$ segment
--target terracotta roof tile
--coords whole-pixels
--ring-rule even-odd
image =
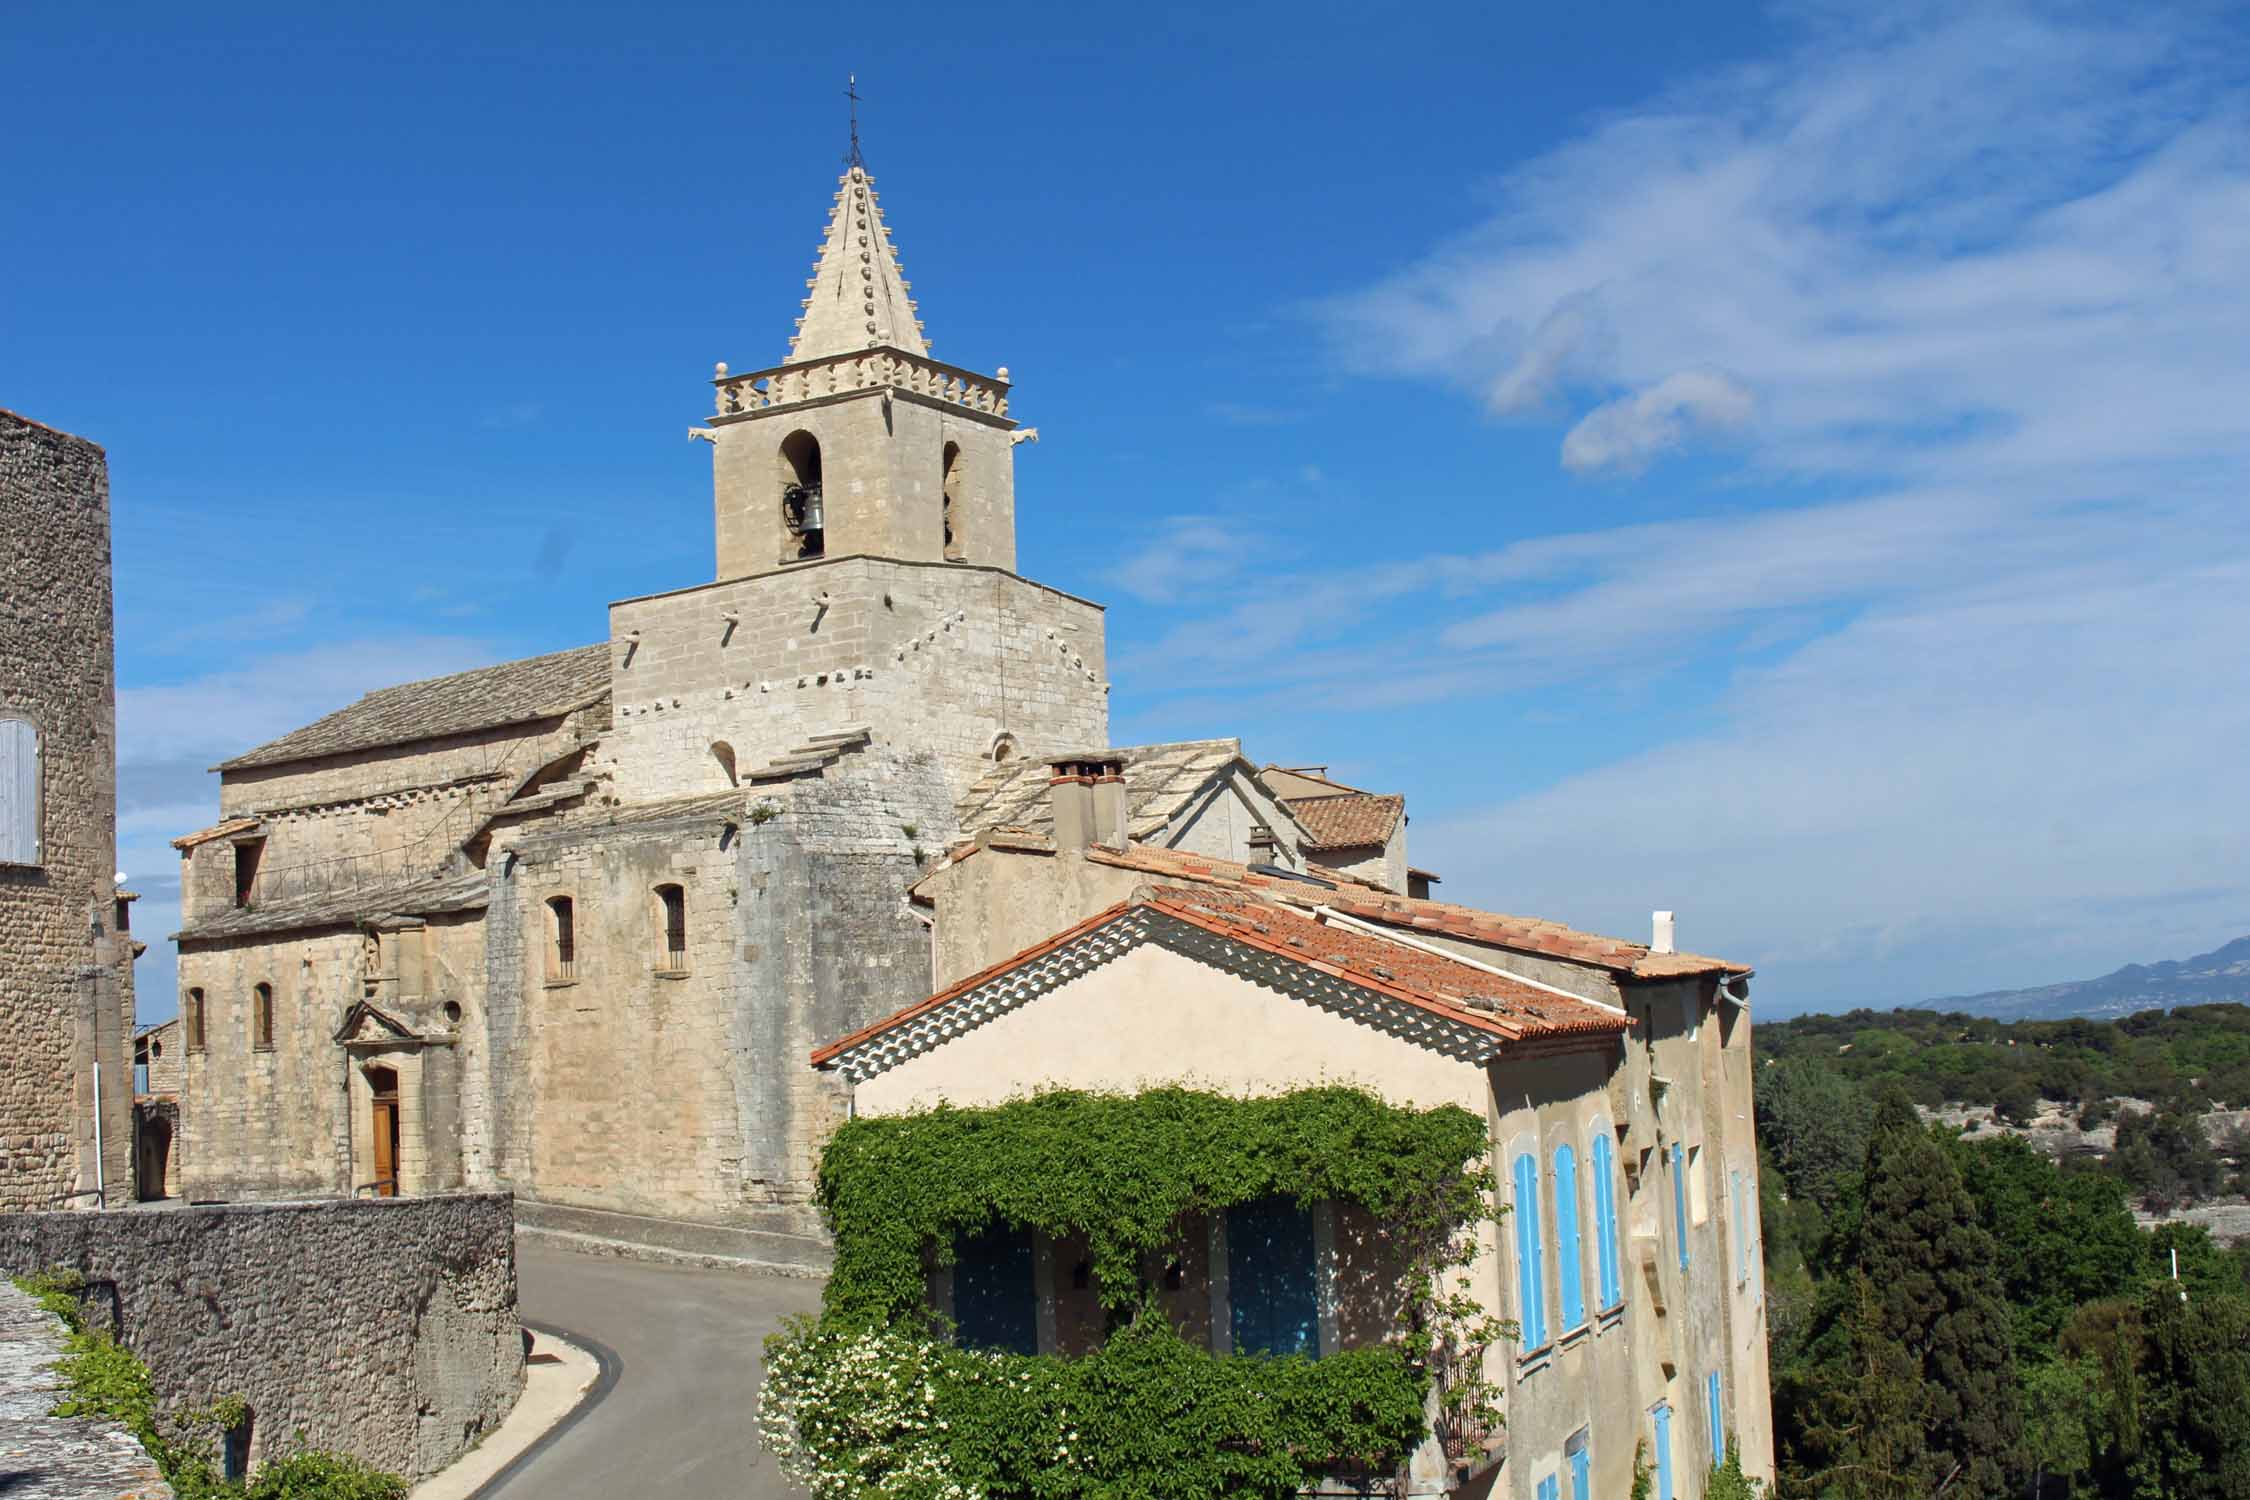
[[[1345,979],[1384,1000],[1432,1014],[1494,1037],[1500,1044],[1581,1036],[1620,1035],[1631,1027],[1627,1017],[1615,1009],[1571,997],[1443,955],[1423,951],[1242,890],[1208,885],[1156,885],[901,1011],[812,1052],[812,1065],[824,1066],[866,1042],[958,1000],[1030,962],[1109,925],[1136,907],[1148,907],[1227,939]]]
[[[610,645],[604,643],[377,690],[345,708],[215,766],[222,772],[345,753],[556,717],[599,701],[610,691]]]

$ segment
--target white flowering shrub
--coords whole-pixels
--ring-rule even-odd
[[[952,1474],[943,1421],[936,1412],[936,1383],[946,1351],[924,1339],[883,1331],[834,1332],[803,1322],[766,1343],[767,1368],[757,1413],[763,1440],[785,1473],[818,1500],[860,1500],[865,1497],[905,1500],[982,1500],[978,1491],[957,1482]]]

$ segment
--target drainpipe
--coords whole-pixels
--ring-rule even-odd
[[[106,1208],[106,1185],[104,1167],[104,1138],[102,1116],[103,1106],[100,1064],[98,1058],[92,1066],[96,1184],[96,1191],[100,1200],[97,1206]]]

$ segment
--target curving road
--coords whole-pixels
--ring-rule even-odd
[[[818,1281],[690,1269],[576,1254],[526,1244],[518,1247],[519,1303],[524,1321],[586,1336],[616,1357],[615,1384],[594,1403],[476,1497],[509,1500],[667,1500],[726,1496],[762,1500],[801,1496],[759,1447],[755,1415],[762,1340],[790,1316],[818,1309]]]

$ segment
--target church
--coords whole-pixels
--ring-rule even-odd
[[[222,763],[219,821],[182,839],[179,1182],[196,1199],[513,1187],[526,1223],[746,1260],[819,1263],[819,1224],[807,1206],[818,1146],[844,1106],[841,1086],[803,1065],[811,1048],[897,1010],[930,989],[933,933],[905,892],[964,834],[1040,821],[1050,755],[1109,745],[1103,608],[1017,572],[1014,467],[1022,440],[1005,368],[986,375],[933,359],[869,174],[855,165],[841,178],[795,336],[780,364],[712,378],[714,412],[690,433],[712,447],[716,580],[612,604],[602,642],[383,691]],[[1320,767],[1257,767],[1229,739],[1126,750],[1136,839],[1280,868],[1335,867],[1406,891],[1404,801],[1334,783]]]
[[[1412,1489],[1554,1500],[1626,1492],[1645,1461],[1661,1496],[1702,1494],[1701,1476],[1734,1444],[1752,1475],[1773,1474],[1746,966],[1677,950],[1668,912],[1641,943],[1441,902],[1409,857],[1404,799],[1338,782],[1324,766],[1259,764],[1233,739],[1110,746],[1103,608],[1017,571],[1014,395],[1005,367],[986,375],[934,359],[865,167],[843,173],[793,342],[780,364],[712,377],[713,410],[690,434],[713,449],[715,579],[610,605],[603,641],[383,691],[222,763],[219,820],[184,838],[175,1174],[201,1200],[511,1190],[520,1229],[566,1245],[741,1267],[819,1271],[831,1252],[814,1199],[821,1146],[846,1117],[997,1103],[1050,1085],[1129,1093],[1158,1083],[1273,1096],[1313,1081],[1347,1082],[1402,1105],[1456,1104],[1491,1122],[1491,1167],[1507,1216],[1486,1235],[1472,1290],[1521,1335],[1481,1357],[1506,1399],[1507,1427],[1419,1454]],[[1326,1354],[1364,1337],[1345,1287],[1347,1205],[1297,1205],[1259,1229],[1257,1277],[1239,1264],[1248,1231],[1214,1214],[1179,1270],[1181,1317],[1214,1347]],[[1070,1353],[1097,1322],[1062,1241],[1023,1243],[977,1294],[1007,1347]],[[929,1295],[961,1313],[950,1272]]]

